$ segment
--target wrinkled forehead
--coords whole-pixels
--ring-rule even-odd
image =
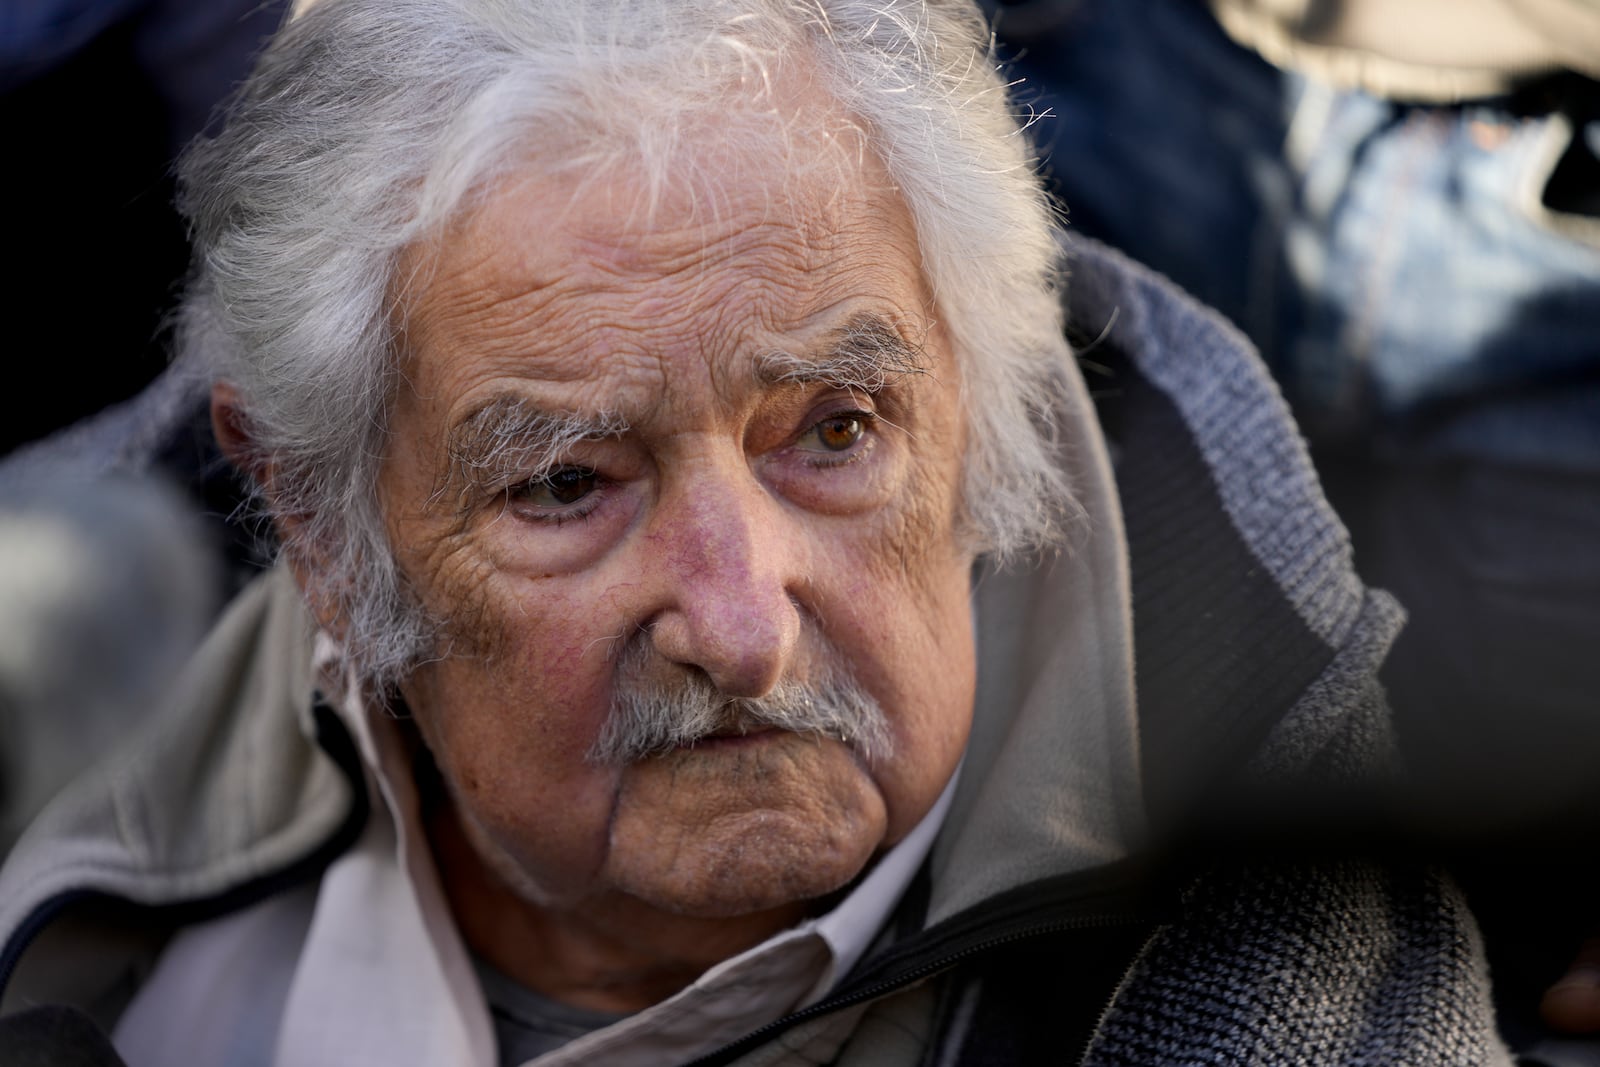
[[[544,356],[543,370],[559,352],[570,352],[576,375],[591,375],[583,354],[700,341],[708,355],[729,345],[753,359],[790,339],[836,331],[865,316],[900,334],[908,346],[920,346],[934,317],[910,213],[871,156],[797,174],[777,146],[708,141],[694,163],[656,183],[630,170],[600,174],[530,172],[508,177],[436,238],[409,250],[399,303],[409,355],[495,349],[506,366],[521,357]],[[812,161],[830,149],[820,141],[806,158]]]
[[[724,110],[676,115],[670,126],[640,122],[604,138],[593,131],[538,131],[508,153],[506,160],[438,231],[404,251],[396,300],[402,313],[445,272],[467,272],[486,298],[504,283],[582,291],[633,276],[672,284],[759,255],[790,271],[814,276],[843,275],[850,259],[879,276],[856,284],[916,291],[918,310],[932,311],[912,216],[863,126],[802,74],[784,81],[732,86]],[[903,278],[880,277],[891,265]]]

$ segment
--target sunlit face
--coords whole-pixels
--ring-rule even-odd
[[[623,897],[675,914],[721,918],[799,905],[844,885],[926,814],[957,764],[969,730],[975,666],[967,596],[970,555],[956,535],[963,435],[957,366],[932,309],[909,214],[871,157],[787,181],[780,151],[751,151],[673,183],[651,215],[637,209],[641,192],[625,174],[589,182],[537,175],[504,183],[458,225],[408,258],[416,279],[404,297],[407,357],[378,488],[399,563],[428,609],[453,624],[442,658],[418,669],[402,692],[443,774],[472,847],[523,899],[552,908]],[[776,730],[707,738],[647,758],[607,763],[591,757],[624,672],[667,686],[700,675],[728,697],[761,697],[783,683],[846,677],[877,701],[890,728],[889,753],[869,755],[853,740]]]

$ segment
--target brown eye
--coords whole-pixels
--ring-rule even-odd
[[[536,506],[547,507],[561,507],[576,503],[594,491],[598,478],[594,471],[582,468],[569,467],[559,469],[544,477],[532,480],[522,487],[519,494],[523,499]]]
[[[805,449],[815,451],[842,452],[851,448],[862,438],[866,428],[866,416],[860,413],[847,413],[825,419],[811,427],[800,439],[799,446]]]

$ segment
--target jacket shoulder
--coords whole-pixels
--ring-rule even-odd
[[[313,627],[290,577],[281,569],[262,576],[231,604],[178,681],[166,707],[127,746],[58,796],[20,839],[0,875],[0,981],[11,979],[4,993],[7,1008],[30,997],[30,976],[56,973],[45,929],[64,914],[142,912],[182,908],[195,915],[222,910],[256,883],[297,869],[335,836],[359,804],[348,774],[308,736],[324,724],[313,717],[310,654]],[[97,939],[106,940],[105,924],[100,923]]]
[[[1404,617],[1388,594],[1367,589],[1356,575],[1348,533],[1326,501],[1306,447],[1286,403],[1255,350],[1232,325],[1157,274],[1096,242],[1073,238],[1064,245],[1070,274],[1067,317],[1112,455],[1128,545],[1141,742],[1148,804],[1155,824],[1170,823],[1195,802],[1235,780],[1333,774],[1350,778],[1386,771],[1393,739],[1377,671]]]

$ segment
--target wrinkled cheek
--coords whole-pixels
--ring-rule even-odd
[[[885,769],[880,778],[885,794],[890,797],[888,838],[896,843],[912,830],[934,803],[958,765],[969,737],[972,718],[970,689],[954,674],[941,677],[946,684],[939,693],[929,695],[940,704],[929,703],[908,719],[897,732],[905,735],[902,750],[904,757]],[[957,697],[963,690],[969,695]]]
[[[602,727],[610,700],[611,661],[608,641],[591,636],[579,611],[583,601],[538,588],[538,582],[496,580],[479,587],[486,595],[472,604],[480,631],[493,634],[493,652],[465,652],[457,645],[443,660],[421,667],[406,689],[420,728],[459,806],[484,838],[550,899],[576,892],[604,858],[605,835],[618,787],[614,771],[589,765],[584,758]]]
[[[605,858],[606,835],[617,788],[614,771],[589,765],[583,758],[596,729],[578,707],[564,707],[548,692],[525,674],[517,657],[486,664],[452,659],[432,666],[419,692],[427,705],[414,711],[450,793],[469,826],[469,837],[492,869],[511,872],[508,881],[551,903],[581,893]]]
[[[459,649],[465,667],[479,676],[475,683],[503,707],[530,712],[520,726],[539,738],[540,748],[585,752],[599,731],[610,700],[616,636],[623,628],[610,614],[605,597],[564,592],[548,579],[500,575],[480,585],[464,603],[462,616],[473,630],[472,639]]]
[[[888,804],[888,840],[893,843],[908,833],[937,798],[964,751],[971,727],[975,688],[976,654],[969,599],[970,565],[966,556],[947,544],[943,550],[922,556],[917,567],[873,573],[854,581],[839,602],[850,606],[834,616],[833,641],[859,680],[878,699],[888,717],[894,744],[893,756],[873,769]]]

